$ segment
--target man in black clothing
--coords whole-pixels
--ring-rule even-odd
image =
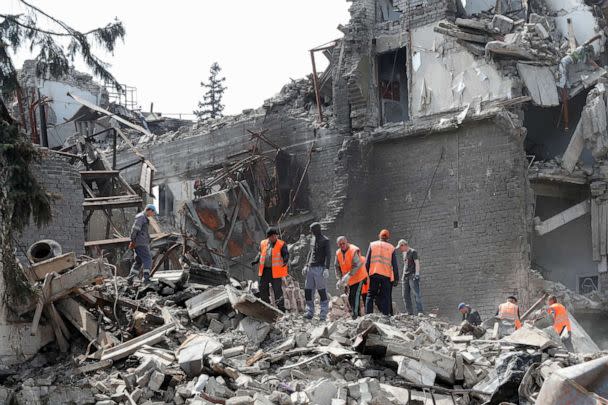
[[[311,240],[310,248],[306,264],[301,272],[305,277],[305,287],[306,313],[305,318],[312,319],[314,315],[314,291],[317,290],[320,298],[320,320],[325,321],[327,317],[329,307],[329,303],[326,290],[331,258],[330,244],[329,239],[322,234],[321,225],[317,222],[310,225],[310,229],[313,236]]]
[[[418,253],[417,251],[410,247],[408,242],[402,239],[398,243],[396,248],[402,253],[404,265],[402,280],[402,294],[407,312],[411,315],[422,314],[423,312],[423,308],[420,290],[420,263]],[[412,295],[416,305],[416,313],[414,313],[412,302]]]
[[[472,334],[476,338],[480,338],[485,334],[486,330],[481,325],[482,321],[478,311],[472,308],[468,305],[464,303],[460,303],[458,306],[458,310],[462,315],[462,322],[460,326],[460,334]]]
[[[265,303],[270,303],[270,286],[272,286],[276,305],[278,309],[284,312],[285,308],[283,296],[282,285],[288,272],[289,256],[287,245],[284,241],[278,238],[278,232],[276,228],[271,227],[266,232],[267,238],[260,243],[260,250],[255,259],[251,262],[252,266],[258,264],[259,287],[260,297]]]

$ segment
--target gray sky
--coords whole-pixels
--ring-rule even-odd
[[[202,96],[200,81],[208,78],[209,67],[215,60],[221,65],[228,89],[225,94],[225,114],[235,114],[246,108],[254,108],[278,92],[289,80],[303,77],[312,71],[308,49],[343,36],[335,27],[348,22],[348,3],[344,0],[246,0],[218,1],[152,0],[148,1],[110,0],[101,1],[79,0],[66,0],[54,1],[30,0],[37,6],[82,31],[104,25],[117,17],[124,23],[127,33],[124,44],[119,45],[114,55],[100,55],[112,65],[111,71],[120,82],[137,87],[139,103],[146,112],[154,101],[154,110],[167,113],[191,113]],[[22,13],[26,8],[17,0],[2,0],[1,12]],[[18,68],[29,53],[22,50],[16,58]],[[317,60],[323,68],[325,59],[320,53]],[[82,64],[76,62],[76,68],[83,70]]]

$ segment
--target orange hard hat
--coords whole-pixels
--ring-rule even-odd
[[[389,239],[390,237],[390,232],[386,229],[382,229],[379,234],[379,237],[382,239]]]

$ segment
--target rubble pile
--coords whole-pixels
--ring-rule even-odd
[[[504,339],[496,340],[491,327],[479,339],[463,333],[460,325],[452,325],[433,316],[398,315],[393,317],[371,314],[354,320],[350,319],[345,296],[332,297],[331,322],[307,321],[298,313],[303,307],[300,285],[291,278],[286,286],[289,312],[284,313],[255,297],[257,284],[230,279],[227,284],[216,285],[217,277],[210,276],[211,283],[207,285],[199,269],[158,271],[150,283],[132,287],[120,276],[112,276],[108,265],[98,260],[60,265],[55,257],[52,276],[44,276],[40,288],[49,283],[54,294],[41,307],[56,308],[67,322],[61,328],[72,343],[69,350],[60,345],[61,354],[51,345],[29,361],[1,373],[0,400],[5,403],[154,404],[363,404],[367,403],[402,404],[412,403],[465,404],[510,402],[533,403],[545,380],[555,371],[600,357],[601,353],[567,353],[557,337],[528,324]],[[38,264],[35,273],[39,279],[45,267]],[[59,280],[65,291],[59,291],[52,280]],[[51,315],[47,322],[63,323]],[[78,282],[68,283],[77,274],[81,274]]]

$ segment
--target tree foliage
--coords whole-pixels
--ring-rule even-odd
[[[210,68],[210,75],[207,83],[201,81],[201,87],[207,90],[203,96],[203,100],[198,103],[199,110],[195,110],[194,113],[200,123],[206,120],[222,117],[224,106],[222,102],[223,95],[226,88],[223,84],[225,80],[225,77],[220,77],[221,68],[217,62],[214,62]]]
[[[30,285],[18,269],[13,253],[13,239],[16,232],[22,231],[32,218],[38,227],[51,221],[51,197],[38,182],[31,170],[32,164],[41,156],[10,114],[4,100],[16,92],[21,92],[15,68],[9,50],[16,52],[23,47],[28,47],[33,52],[37,52],[35,59],[38,77],[60,77],[68,73],[75,58],[79,56],[96,76],[120,89],[119,83],[109,71],[109,66],[92,52],[95,44],[109,52],[113,51],[118,40],[124,39],[125,31],[121,22],[116,20],[103,27],[84,32],[79,31],[57,18],[24,0],[19,1],[28,8],[24,14],[0,14],[0,285],[6,285],[6,289],[0,291],[4,296],[0,298],[0,308],[9,303],[22,303],[30,295],[24,294]],[[39,18],[45,21],[44,28],[39,22]]]
[[[79,31],[57,18],[24,0],[19,1],[27,7],[27,14],[0,14],[0,87],[4,93],[13,92],[19,85],[17,79],[17,72],[8,52],[9,48],[16,52],[19,48],[27,46],[32,51],[38,51],[35,58],[38,76],[50,75],[52,77],[59,77],[68,73],[72,63],[78,55],[92,71],[94,75],[120,89],[119,83],[109,71],[109,65],[95,55],[92,48],[96,45],[109,52],[113,52],[118,40],[124,40],[125,30],[122,23],[117,19],[103,27],[84,32]],[[52,28],[41,28],[38,23],[41,18],[49,21]],[[62,44],[64,40],[68,45]]]

